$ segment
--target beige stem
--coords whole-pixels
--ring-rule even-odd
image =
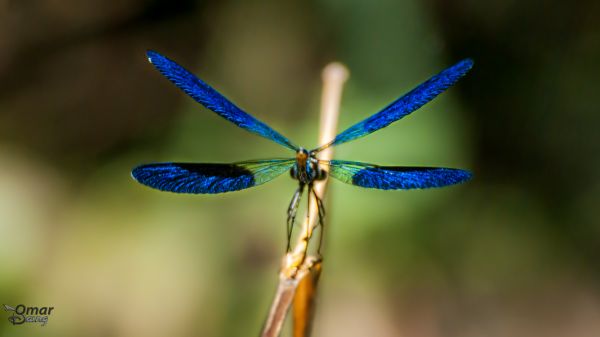
[[[307,257],[308,245],[314,229],[317,224],[318,212],[316,201],[309,194],[310,212],[303,223],[298,240],[292,251],[283,258],[279,284],[261,335],[263,337],[274,337],[279,336],[283,322],[291,304],[298,284],[305,276],[310,275],[309,271],[318,263],[320,269],[320,257]],[[321,105],[321,119],[319,143],[324,144],[332,140],[336,134],[338,115],[343,86],[348,77],[348,72],[345,66],[339,63],[332,63],[325,67],[322,74],[323,84],[323,89]],[[323,199],[325,192],[327,180],[315,183],[314,188],[319,198]],[[326,149],[320,153],[320,160],[330,160],[333,153],[332,149]]]
[[[339,63],[331,63],[324,68],[322,75],[323,83],[323,88],[321,104],[321,118],[320,125],[319,144],[325,144],[332,140],[336,134],[338,118],[343,86],[348,77],[348,72],[345,66]],[[305,219],[299,233],[301,233],[292,252],[286,255],[282,272],[291,278],[298,271],[303,263],[307,253],[308,245],[314,229],[318,223],[318,211],[317,202],[309,193],[308,198],[310,205],[310,213]],[[324,197],[328,179],[315,182],[314,187],[316,193],[322,201]],[[319,153],[319,159],[327,161],[332,159],[333,152],[333,148],[328,148]]]

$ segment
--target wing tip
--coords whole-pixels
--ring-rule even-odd
[[[418,187],[424,189],[433,187],[436,188],[441,188],[456,185],[462,184],[472,179],[473,173],[467,170],[452,168],[437,168],[441,174],[439,182],[430,186],[422,187]]]
[[[147,187],[163,191],[170,191],[156,184],[156,181],[153,180],[153,173],[149,169],[156,165],[154,164],[144,164],[134,167],[131,171],[131,177],[138,183]]]
[[[462,169],[460,170],[461,174],[459,177],[459,182],[457,183],[463,183],[468,181],[472,179],[473,177],[473,173],[467,170],[462,170]]]
[[[472,69],[472,68],[474,65],[474,60],[471,58],[466,58],[458,62],[457,66],[458,68],[462,68],[462,72],[465,73]]]
[[[137,166],[132,169],[130,174],[133,179],[139,183],[148,186],[152,187],[150,182],[148,180],[152,174],[152,168],[156,168],[158,164],[142,164]],[[164,163],[162,164],[166,164],[168,163]]]
[[[474,59],[470,57],[468,57],[464,59],[460,62],[462,62],[469,65],[469,66],[473,66],[474,63]]]
[[[141,175],[143,171],[143,167],[146,165],[141,165],[137,166],[132,169],[130,174],[133,179],[139,183],[143,184],[144,183],[140,180],[142,179]]]
[[[146,56],[148,60],[151,64],[156,64],[153,60],[160,58],[164,58],[164,56],[157,52],[149,49],[149,50],[146,51]]]

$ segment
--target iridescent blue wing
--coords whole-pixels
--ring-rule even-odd
[[[291,168],[296,159],[271,159],[269,160],[259,160],[225,164],[189,163],[160,163],[141,165],[132,170],[132,176],[140,183],[159,190],[180,193],[203,194],[213,194],[240,190],[259,185],[269,181],[280,175]]]
[[[178,64],[164,56],[154,51],[147,51],[148,60],[168,79],[183,91],[205,107],[213,111],[222,117],[242,128],[276,142],[293,150],[297,150],[299,148],[285,137],[254,117],[243,111],[207,84],[182,67]]]
[[[331,160],[329,163],[329,174],[333,177],[343,182],[350,184],[367,188],[373,188],[386,190],[395,189],[410,189],[440,187],[461,183],[471,178],[471,173],[464,170],[450,168],[420,167],[380,166],[358,162]]]
[[[472,68],[474,62],[470,59],[465,59],[447,69],[432,77],[392,103],[379,112],[354,125],[337,135],[334,140],[314,150],[316,152],[320,151],[330,146],[338,145],[364,136],[389,125],[423,106],[455,83]]]

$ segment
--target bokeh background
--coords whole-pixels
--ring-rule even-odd
[[[289,155],[286,149],[231,125],[178,91],[145,61],[145,49],[158,50],[186,66],[242,107],[301,145],[316,146],[321,67],[333,60],[344,62],[352,72],[342,100],[341,129],[375,112],[428,77],[468,56],[476,60],[472,72],[446,93],[416,113],[379,132],[336,149],[336,157],[392,165],[423,165],[467,168],[474,172],[474,180],[461,186],[425,191],[373,191],[331,182],[324,266],[314,336],[494,337],[505,336],[587,337],[600,335],[600,148],[598,98],[600,91],[600,3],[596,1],[472,1],[414,0],[369,2],[353,0],[275,1],[59,0],[0,0],[0,297],[1,303],[56,307],[47,326],[10,326],[7,312],[0,313],[0,336],[257,336],[276,287],[279,262],[285,247],[285,211],[296,184],[285,176],[254,189],[216,196],[188,196],[157,192],[135,183],[128,173],[136,164],[159,161],[220,162]]]

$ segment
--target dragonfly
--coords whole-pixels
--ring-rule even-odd
[[[393,190],[424,189],[458,184],[469,180],[473,174],[461,169],[437,167],[381,166],[363,162],[339,160],[320,160],[317,155],[325,149],[358,139],[385,127],[418,109],[453,85],[473,67],[472,59],[465,59],[435,75],[394,101],[378,112],[344,130],[329,142],[311,150],[298,146],[266,124],[241,109],[206,83],[172,60],[154,51],[147,51],[148,60],[165,77],[201,105],[241,128],[270,140],[295,152],[294,157],[243,161],[231,163],[180,163],[170,162],[145,164],[132,169],[132,177],[141,184],[163,191],[193,194],[215,194],[241,190],[266,183],[286,172],[299,183],[287,210],[287,234],[289,251],[292,231],[300,201],[305,189],[309,192],[309,208],[311,194],[317,201],[319,223],[322,227],[325,210],[322,201],[313,188],[315,182],[323,180],[328,176],[349,184],[365,188]]]

